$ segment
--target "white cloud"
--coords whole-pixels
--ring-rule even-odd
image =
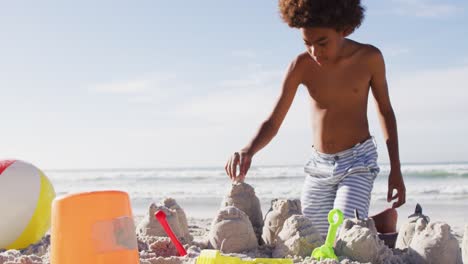
[[[394,13],[401,15],[413,16],[429,18],[433,18],[448,17],[463,12],[463,8],[452,4],[442,3],[435,3],[434,1],[420,0],[394,0],[392,1],[398,5],[393,9]]]

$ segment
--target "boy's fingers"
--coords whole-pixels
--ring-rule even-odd
[[[241,154],[240,161],[240,169],[239,176],[241,176],[245,174],[245,159]]]
[[[230,159],[226,162],[225,168],[224,166],[225,170],[225,171],[228,177],[230,177],[228,167],[229,167],[229,163]]]
[[[250,162],[246,160],[244,160],[244,161],[241,165],[242,167],[240,176],[240,180],[243,181],[244,181],[244,180],[246,176],[246,174],[250,167]]]
[[[392,208],[397,208],[404,204],[405,204],[406,200],[405,198],[405,194],[406,193],[402,192],[398,195],[398,200],[394,203],[393,204]]]
[[[239,160],[239,154],[240,153],[236,152],[234,154],[233,160],[231,164],[231,178],[234,179],[235,179],[237,175],[236,174],[237,164],[238,166]]]
[[[232,159],[231,157],[228,162],[227,169],[228,174],[231,179],[232,179],[231,169]]]
[[[387,202],[390,202],[392,200],[393,188],[391,187],[388,188],[387,198]]]

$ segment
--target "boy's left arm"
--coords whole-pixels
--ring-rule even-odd
[[[392,206],[394,209],[404,204],[406,199],[406,191],[401,171],[400,165],[398,143],[397,127],[395,115],[390,101],[386,77],[384,59],[382,54],[377,48],[373,48],[370,60],[370,68],[372,72],[372,75],[370,83],[373,95],[376,102],[379,117],[387,147],[391,166],[388,184],[387,202],[390,202],[396,199]],[[395,189],[397,193],[393,195]]]

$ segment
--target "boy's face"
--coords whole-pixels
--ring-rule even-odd
[[[330,62],[334,61],[337,57],[340,51],[345,36],[343,31],[339,32],[332,28],[314,27],[308,28],[301,28],[302,35],[307,51],[316,62],[321,65]]]

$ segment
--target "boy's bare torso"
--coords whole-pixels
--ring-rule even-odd
[[[297,64],[302,74],[302,84],[307,87],[310,97],[312,114],[313,138],[314,146],[318,151],[326,153],[335,153],[350,148],[356,144],[364,141],[370,137],[367,115],[367,108],[371,77],[371,71],[368,57],[372,50],[372,46],[361,44],[348,39],[348,49],[339,60],[332,65],[320,65],[306,52],[300,55],[298,59],[302,61]]]

